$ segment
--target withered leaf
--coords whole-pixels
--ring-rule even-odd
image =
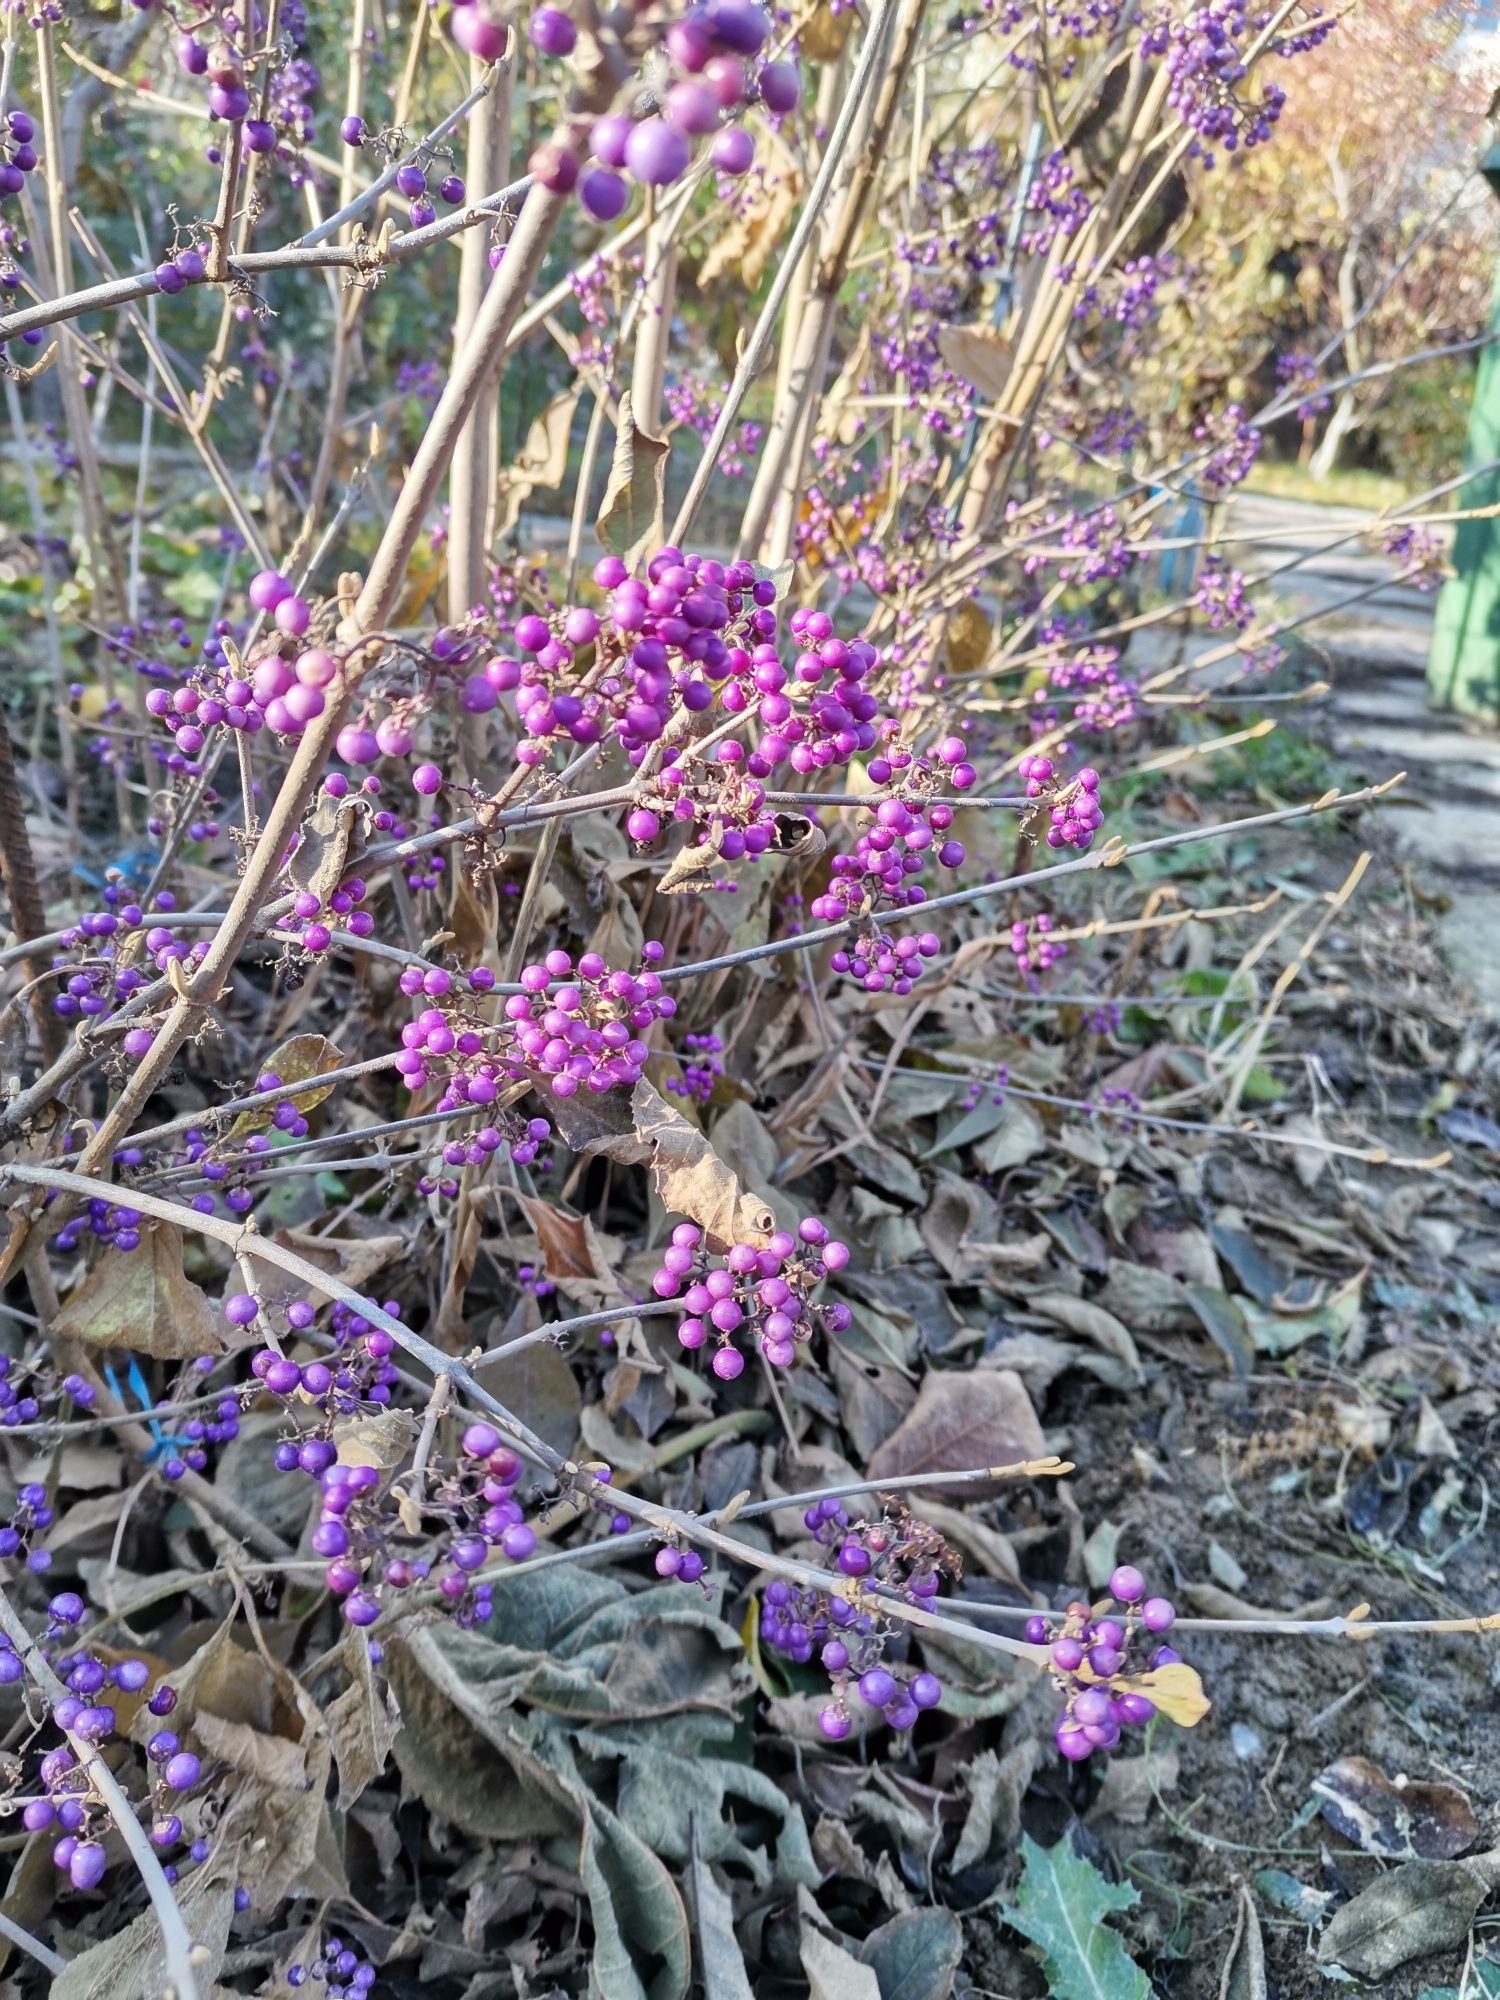
[[[1201,1679],[1195,1670],[1184,1662],[1176,1662],[1152,1669],[1143,1674],[1129,1678],[1129,1688],[1148,1697],[1162,1714],[1180,1727],[1192,1728],[1210,1711],[1211,1704],[1203,1691]]]
[[[398,1235],[382,1235],[365,1237],[329,1237],[298,1229],[284,1228],[276,1231],[273,1240],[280,1246],[294,1252],[310,1264],[354,1290],[360,1290],[375,1273],[407,1251],[406,1239]],[[299,1281],[287,1281],[300,1297],[303,1288]]]
[[[1218,2000],[1265,2000],[1268,1990],[1263,1943],[1258,1914],[1248,1887],[1241,1884],[1236,1926],[1222,1972]]]
[[[1013,355],[1013,344],[993,327],[977,323],[940,328],[938,336],[939,350],[948,367],[971,384],[987,402],[998,402],[1004,394],[1009,380]]]
[[[499,496],[495,532],[501,539],[510,535],[528,498],[537,488],[550,489],[558,487],[566,474],[572,426],[582,391],[576,385],[555,396],[532,422],[524,443],[514,463],[500,470],[498,481]]]
[[[346,1635],[340,1654],[350,1677],[347,1686],[324,1711],[339,1781],[338,1806],[346,1811],[382,1773],[400,1726],[400,1713],[394,1694],[384,1680],[377,1677],[370,1659],[369,1643],[365,1634],[352,1628]]]
[[[745,1192],[700,1129],[667,1102],[645,1078],[634,1086],[628,1118],[617,1105],[606,1100],[577,1098],[554,1100],[549,1108],[566,1144],[578,1155],[599,1154],[623,1164],[646,1164],[665,1208],[700,1224],[714,1250],[769,1235],[776,1226],[769,1204]]]
[[[334,1086],[316,1084],[312,1080],[341,1066],[344,1056],[332,1042],[320,1034],[304,1033],[292,1037],[278,1046],[262,1064],[263,1071],[277,1076],[286,1084],[309,1080],[310,1087],[290,1100],[304,1116],[329,1096]],[[270,1126],[274,1109],[261,1111],[247,1111],[240,1114],[230,1129],[228,1138],[235,1139]]]
[[[164,1360],[186,1360],[226,1351],[220,1317],[204,1292],[184,1275],[181,1231],[172,1223],[144,1222],[141,1245],[131,1255],[105,1254],[65,1303],[53,1326],[56,1336],[79,1339],[96,1350],[116,1348]]]
[[[915,1407],[869,1460],[869,1477],[879,1480],[929,1472],[994,1468],[1045,1456],[1046,1448],[1042,1431],[1021,1377],[1010,1370],[929,1372],[923,1380]],[[1004,1490],[1004,1482],[979,1481],[963,1490],[965,1499],[990,1497]]]
[[[148,1907],[124,1929],[85,1950],[52,1979],[49,1991],[52,2000],[153,2000],[168,1989],[160,1923],[154,1910]],[[217,1977],[224,1958],[234,1907],[234,1884],[228,1876],[217,1876],[207,1868],[193,1871],[175,1894],[189,1933],[202,1955],[195,1967],[203,1991],[208,1991]]]
[[[1489,1893],[1489,1884],[1476,1870],[1459,1861],[1414,1860],[1379,1877],[1333,1915],[1319,1942],[1318,1957],[1323,1964],[1335,1963],[1365,1980],[1376,1980],[1413,1959],[1461,1947]]]
[[[324,906],[349,869],[360,859],[365,847],[366,808],[354,799],[337,800],[324,791],[315,810],[303,824],[301,839],[286,868],[297,889],[317,894]]]
[[[635,420],[628,389],[619,398],[616,441],[604,498],[595,527],[600,542],[609,552],[630,562],[654,539],[660,539],[663,516],[665,464],[669,449],[666,441],[645,431]]]
[[[1367,1852],[1391,1859],[1453,1860],[1477,1839],[1480,1827],[1468,1798],[1454,1786],[1434,1782],[1393,1780],[1376,1764],[1362,1756],[1346,1756],[1335,1761],[1314,1779],[1311,1789],[1323,1818],[1337,1832]]]

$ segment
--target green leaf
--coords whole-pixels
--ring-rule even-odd
[[[620,397],[616,440],[607,487],[595,528],[600,542],[608,552],[631,562],[649,542],[660,539],[663,519],[665,463],[669,448],[664,440],[645,431],[635,422],[628,389]]]
[[[1322,1922],[1333,1899],[1331,1892],[1314,1889],[1302,1883],[1285,1871],[1276,1869],[1259,1871],[1254,1878],[1254,1886],[1265,1901],[1307,1925],[1316,1926]]]
[[[1023,1872],[1014,1903],[1003,1910],[1004,1920],[1032,1944],[1046,1976],[1052,2000],[1151,2000],[1151,1984],[1104,1921],[1109,1914],[1132,1908],[1140,1898],[1129,1885],[1109,1883],[1092,1864],[1079,1854],[1066,1834],[1050,1849],[1043,1849],[1028,1836],[1022,1836]]]
[[[1249,1302],[1244,1303],[1244,1318],[1255,1347],[1260,1352],[1275,1355],[1288,1353],[1313,1338],[1326,1337],[1336,1351],[1349,1332],[1360,1309],[1362,1285],[1357,1282],[1347,1286],[1326,1304],[1310,1312],[1289,1314],[1268,1310]]]
[[[1493,1959],[1476,1960],[1468,1970],[1464,1987],[1427,1987],[1416,2000],[1500,2000],[1500,1961]]]
[[[1248,1104],[1265,1104],[1277,1101],[1285,1095],[1285,1086],[1264,1066],[1258,1064],[1252,1066],[1245,1077],[1241,1089],[1241,1100]]]

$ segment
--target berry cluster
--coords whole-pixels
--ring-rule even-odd
[[[484,1109],[494,1104],[505,1086],[545,1080],[551,1095],[565,1099],[583,1088],[594,1094],[634,1087],[651,1052],[642,1037],[657,1020],[671,1018],[677,1006],[653,968],[664,955],[661,945],[647,942],[642,951],[647,965],[637,974],[611,969],[598,953],[584,953],[576,960],[558,948],[521,970],[521,993],[508,995],[499,1024],[464,1005],[454,977],[443,968],[406,968],[401,977],[402,992],[435,1001],[403,1028],[396,1064],[410,1090],[419,1090],[439,1075],[445,1081],[441,1109]],[[535,1119],[513,1131],[510,1156],[520,1164],[531,1164],[552,1130],[545,1120]],[[493,974],[481,966],[467,975],[469,993],[480,996],[494,988]],[[498,1149],[505,1136],[498,1132],[492,1145],[487,1133],[472,1141],[485,1155]]]
[[[1134,1675],[1181,1660],[1175,1649],[1155,1642],[1175,1623],[1175,1607],[1163,1597],[1147,1597],[1145,1579],[1136,1567],[1121,1564],[1109,1578],[1109,1597],[1098,1608],[1075,1600],[1061,1617],[1037,1615],[1026,1622],[1025,1635],[1030,1644],[1049,1645],[1052,1679],[1065,1704],[1054,1733],[1058,1749],[1068,1761],[1084,1761],[1097,1750],[1114,1750],[1125,1728],[1144,1726],[1157,1711],[1149,1696],[1129,1684]]]
[[[892,1729],[910,1730],[922,1712],[941,1703],[943,1688],[932,1672],[895,1672],[885,1661],[894,1652],[892,1624],[873,1592],[857,1604],[840,1591],[775,1580],[767,1585],[762,1601],[760,1635],[763,1643],[801,1665],[816,1657],[832,1678],[832,1701],[819,1712],[820,1729],[831,1742],[845,1739],[853,1728],[852,1696],[866,1709],[882,1713]],[[942,1538],[894,1500],[887,1500],[877,1518],[852,1522],[836,1496],[826,1496],[805,1511],[803,1524],[829,1552],[842,1579],[876,1587],[909,1603],[926,1604],[937,1594],[944,1575],[957,1578],[960,1561]]]
[[[958,868],[966,858],[963,844],[948,835],[954,819],[954,804],[933,794],[944,778],[958,791],[970,790],[977,780],[962,738],[948,735],[937,743],[932,761],[895,741],[868,763],[868,774],[874,783],[892,788],[875,809],[874,823],[860,830],[853,855],[833,855],[829,888],[811,901],[811,914],[822,923],[861,919],[851,946],[836,949],[829,960],[834,971],[858,980],[866,991],[908,993],[920,971],[920,960],[938,955],[941,941],[931,931],[892,936],[879,921],[882,912],[917,907],[928,892],[917,879],[930,855],[944,868]]]
[[[1287,99],[1277,84],[1263,84],[1258,101],[1243,97],[1240,87],[1249,76],[1243,45],[1270,16],[1266,10],[1252,10],[1246,0],[1210,0],[1179,19],[1165,10],[1150,23],[1143,38],[1143,53],[1162,57],[1170,82],[1167,102],[1194,135],[1191,151],[1208,169],[1214,165],[1213,146],[1220,146],[1227,155],[1268,142]]]
[[[436,1577],[436,1588],[455,1621],[466,1626],[487,1621],[492,1613],[492,1586],[476,1576],[496,1550],[514,1562],[533,1555],[538,1540],[513,1492],[524,1468],[491,1424],[475,1422],[464,1430],[458,1462],[449,1469],[431,1461],[404,1492],[368,1463],[344,1463],[332,1438],[316,1437],[278,1450],[278,1460],[317,1479],[321,1492],[321,1517],[310,1538],[313,1551],[328,1562],[324,1577],[350,1624],[364,1629],[380,1618],[386,1592],[399,1593]],[[297,1364],[273,1360],[264,1377],[267,1386],[281,1394]],[[373,1332],[365,1342],[379,1351],[388,1337]],[[313,1394],[307,1379],[321,1364],[299,1371],[303,1388]],[[426,1552],[416,1546],[426,1534]]]
[[[714,1339],[713,1371],[720,1380],[733,1381],[744,1371],[745,1357],[736,1338],[755,1339],[766,1362],[777,1367],[791,1366],[797,1343],[807,1341],[818,1327],[837,1334],[851,1325],[851,1310],[840,1302],[813,1305],[810,1295],[830,1276],[849,1264],[848,1246],[832,1238],[825,1223],[812,1216],[799,1223],[797,1234],[775,1231],[763,1246],[746,1243],[731,1244],[721,1263],[711,1263],[699,1226],[685,1222],[673,1228],[671,1244],[651,1282],[654,1293],[662,1299],[681,1298],[688,1315],[677,1326],[681,1346],[695,1352]]]
[[[1018,918],[1010,926],[1009,947],[1014,956],[1018,971],[1029,977],[1043,973],[1067,954],[1067,944],[1052,939],[1054,924],[1051,915],[1042,911],[1029,920]]]
[[[51,1708],[56,1727],[89,1744],[112,1745],[125,1735],[111,1692],[133,1698],[143,1693],[151,1676],[146,1660],[128,1656],[109,1663],[75,1644],[87,1610],[81,1595],[65,1590],[49,1600],[47,1625],[37,1643],[68,1691]],[[51,1859],[79,1892],[97,1888],[108,1868],[104,1837],[109,1825],[108,1811],[96,1793],[86,1767],[69,1746],[63,1743],[41,1754],[33,1784],[9,1802],[21,1807],[21,1824],[29,1835],[58,1830]],[[165,1852],[181,1845],[184,1830],[178,1807],[203,1779],[201,1759],[184,1748],[175,1732],[159,1729],[146,1742],[146,1757],[151,1768],[151,1843]],[[9,1638],[0,1638],[0,1684],[13,1685],[24,1679],[24,1667]],[[160,1720],[176,1707],[176,1692],[161,1682],[144,1702],[145,1713]],[[192,1843],[187,1858],[198,1863],[207,1857],[207,1843]],[[177,1866],[166,1869],[169,1880],[177,1879]]]
[[[751,0],[709,0],[670,25],[654,57],[666,74],[620,109],[595,120],[588,129],[572,124],[533,151],[528,170],[546,187],[563,195],[576,189],[586,211],[599,222],[616,220],[629,202],[629,182],[660,188],[677,181],[691,164],[694,140],[712,135],[711,159],[720,173],[734,178],[747,173],[754,159],[754,142],[741,125],[721,121],[756,101],[776,119],[793,111],[801,96],[800,76],[794,64],[778,60],[753,67],[770,32],[770,17]],[[459,47],[484,60],[496,60],[506,49],[507,33],[482,0],[461,0],[450,15],[449,30]],[[566,11],[543,4],[530,16],[529,37],[540,55],[551,58],[570,57],[577,45],[577,29]],[[633,52],[645,60],[653,33],[636,31]]]
[[[23,1558],[27,1570],[36,1575],[44,1575],[52,1568],[53,1560],[51,1552],[39,1545],[39,1539],[53,1523],[54,1511],[49,1501],[46,1486],[29,1481],[18,1489],[9,1519],[0,1524],[0,1560],[7,1561]],[[0,1683],[7,1678],[7,1673],[0,1673]],[[9,1679],[16,1679],[20,1676],[10,1672]]]
[[[338,1936],[329,1935],[316,1959],[306,1962],[296,1961],[286,1969],[287,1984],[294,1989],[301,1988],[310,1978],[326,1995],[328,2000],[363,2000],[377,1981],[377,1968]]]
[[[27,176],[38,168],[40,160],[34,144],[36,129],[33,119],[24,110],[14,109],[9,112],[0,126],[0,197],[16,196],[21,192]]]
[[[665,1087],[667,1091],[698,1103],[707,1103],[711,1098],[715,1084],[725,1073],[720,1058],[726,1045],[718,1034],[710,1033],[686,1034],[682,1045],[686,1053],[680,1075],[669,1078]]]
[[[1046,845],[1054,849],[1070,846],[1084,852],[1092,845],[1095,833],[1104,817],[1097,796],[1100,780],[1098,772],[1087,766],[1071,780],[1061,779],[1050,758],[1038,754],[1021,758],[1017,772],[1025,784],[1028,799],[1045,802],[1049,817],[1044,836]]]
[[[160,973],[172,959],[186,964],[193,954],[168,925],[149,921],[141,905],[111,883],[102,891],[106,909],[86,912],[62,934],[52,964],[64,983],[51,1002],[54,1013],[66,1020],[96,1021],[131,999],[150,980],[136,960],[148,955]],[[126,1054],[136,1059],[150,1047],[150,1033],[142,1043],[140,1028],[127,1029],[123,1044]],[[168,914],[175,906],[175,899],[169,891],[155,897],[154,910]]]
[[[530,1073],[548,1079],[552,1096],[567,1099],[583,1087],[593,1094],[630,1089],[641,1079],[650,1051],[643,1037],[658,1020],[671,1018],[677,1005],[651,966],[665,955],[660,944],[647,943],[642,952],[648,967],[639,974],[610,970],[600,954],[588,952],[575,963],[567,952],[553,949],[541,963],[523,967],[519,980],[525,991],[506,1000],[503,1013],[512,1026],[516,1051]]]

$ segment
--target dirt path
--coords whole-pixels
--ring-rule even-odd
[[[1426,892],[1449,901],[1436,922],[1449,956],[1487,1013],[1500,1017],[1500,732],[1482,731],[1428,708],[1425,674],[1434,599],[1405,586],[1390,586],[1347,604],[1390,572],[1390,561],[1367,552],[1362,540],[1313,556],[1277,583],[1277,601],[1284,616],[1326,611],[1300,633],[1333,685],[1333,743],[1339,753],[1373,780],[1403,768],[1410,775],[1396,806],[1403,845]],[[1234,550],[1235,560],[1248,573],[1277,567],[1361,518],[1351,511],[1248,494],[1236,500],[1232,522],[1239,533],[1262,538]]]

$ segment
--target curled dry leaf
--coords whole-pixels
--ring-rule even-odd
[[[628,389],[620,396],[616,439],[606,491],[596,524],[599,541],[609,552],[631,562],[651,541],[661,539],[665,467],[669,447],[666,441],[645,431],[635,420],[630,393]]]
[[[646,1164],[665,1208],[700,1224],[713,1249],[722,1250],[735,1241],[753,1241],[769,1235],[776,1225],[769,1203],[746,1193],[699,1128],[669,1104],[644,1078],[633,1089],[628,1123],[619,1106],[601,1101],[554,1100],[550,1110],[567,1145],[582,1155],[600,1154],[622,1164]]]

